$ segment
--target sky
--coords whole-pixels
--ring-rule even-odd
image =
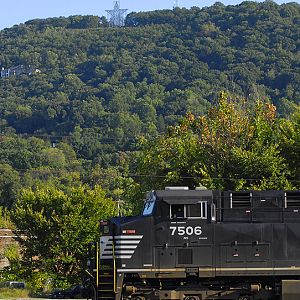
[[[51,17],[67,16],[74,15],[90,15],[107,16],[105,10],[113,8],[113,0],[0,0],[1,17],[0,20],[0,30],[15,25],[26,22],[26,21],[39,18],[40,19]],[[127,8],[128,12],[147,11],[159,9],[172,9],[175,0],[120,0],[121,8]],[[179,6],[189,8],[193,6],[203,7],[213,5],[218,0],[178,0]],[[226,5],[239,3],[243,0],[220,0]],[[284,0],[276,0],[277,3],[284,3]],[[297,0],[293,2],[300,2],[300,0]]]

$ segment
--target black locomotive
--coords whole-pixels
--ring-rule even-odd
[[[95,243],[90,249],[89,272],[94,281],[95,299],[165,300],[172,299],[184,300],[229,299],[243,300],[250,299],[272,299],[293,300],[300,299],[300,191],[250,191],[234,192],[230,191],[192,190],[173,188],[149,192],[141,216],[133,217],[119,217],[101,221],[100,228],[102,236],[99,243]]]

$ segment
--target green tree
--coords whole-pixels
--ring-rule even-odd
[[[35,273],[50,274],[55,280],[61,280],[65,277],[70,283],[78,280],[83,271],[82,263],[85,258],[88,243],[96,240],[99,236],[98,223],[101,218],[106,218],[111,217],[114,213],[115,205],[113,201],[106,197],[105,193],[100,186],[95,186],[92,190],[86,186],[82,186],[77,188],[73,188],[68,191],[63,191],[52,187],[46,188],[39,188],[34,191],[30,189],[23,190],[20,197],[16,203],[12,212],[12,218],[17,227],[19,235],[18,239],[22,248],[22,257],[21,264],[28,280],[34,280]]]
[[[16,199],[18,193],[20,188],[21,188],[21,184],[20,180],[19,173],[12,168],[9,164],[0,164],[0,204],[5,207],[10,208]]]
[[[280,142],[280,148],[282,155],[287,161],[289,165],[289,168],[293,176],[292,178],[296,181],[298,188],[300,185],[300,160],[299,156],[300,150],[300,112],[299,107],[289,120],[285,119],[282,119],[280,125],[280,136],[279,134]]]

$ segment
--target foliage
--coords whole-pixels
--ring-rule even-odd
[[[258,101],[254,112],[247,107],[247,103],[235,100],[222,93],[217,105],[211,108],[207,116],[196,117],[189,113],[178,125],[170,128],[168,133],[155,140],[144,140],[143,148],[138,157],[137,172],[147,176],[143,183],[147,189],[152,188],[162,188],[168,185],[186,185],[192,187],[203,185],[210,189],[233,190],[258,189],[291,189],[296,186],[293,181],[296,176],[291,174],[288,162],[285,158],[291,151],[281,152],[279,140],[280,139],[279,122],[275,117],[276,108],[271,104]],[[297,164],[299,164],[299,157],[295,157]],[[298,129],[294,125],[293,129],[298,133]]]
[[[20,248],[18,244],[14,243],[15,244],[10,244],[4,247],[4,256],[8,259],[9,263],[9,266],[4,267],[0,272],[2,280],[5,281],[17,281],[24,280],[24,271],[21,266],[20,259],[21,261],[20,252]]]
[[[70,282],[77,281],[83,270],[81,264],[84,260],[88,243],[94,241],[99,237],[98,225],[99,219],[109,217],[114,214],[115,205],[113,201],[105,196],[105,193],[98,185],[91,189],[86,186],[82,186],[65,191],[50,187],[43,187],[36,190],[28,189],[23,190],[20,197],[16,203],[12,212],[12,218],[18,228],[19,242],[22,248],[22,258],[21,263],[22,267],[25,271],[25,276],[30,280],[36,281],[36,277],[42,277],[51,275],[56,280],[67,280]],[[22,235],[26,236],[24,239]]]
[[[7,208],[0,206],[0,228],[13,229],[15,229],[15,226],[13,222],[11,221],[10,214]]]
[[[300,162],[299,158],[300,148],[300,108],[298,107],[297,111],[293,114],[289,120],[285,119],[281,120],[280,129],[280,144],[281,152],[284,157],[289,165],[289,168],[295,180],[300,180]]]
[[[13,299],[28,298],[29,294],[29,291],[26,289],[17,289],[1,288],[0,291],[0,298],[3,299]]]
[[[74,15],[76,16],[71,16],[68,18],[62,17],[43,19],[36,19],[25,22],[25,25],[30,28],[37,30],[44,30],[49,27],[54,27],[76,29],[97,28],[102,26],[106,26],[108,25],[107,21],[105,17],[101,17],[101,22],[99,22],[99,18],[96,16],[84,16]]]
[[[150,12],[134,13],[128,15],[125,28],[108,28],[107,20],[93,16],[74,16],[34,20],[0,31],[2,45],[0,56],[1,67],[10,67],[20,65],[31,65],[42,70],[39,74],[0,79],[0,132],[5,133],[50,135],[50,141],[66,136],[76,152],[78,158],[87,159],[104,167],[115,164],[119,152],[135,150],[137,136],[142,134],[155,136],[164,131],[166,126],[176,124],[182,115],[191,112],[196,116],[205,114],[220,90],[226,90],[236,96],[250,100],[271,98],[280,110],[286,114],[286,103],[300,102],[299,49],[299,35],[300,5],[296,3],[278,5],[268,1],[258,3],[246,1],[238,5],[223,6],[217,3],[211,7],[167,10]],[[31,161],[24,159],[25,167]],[[20,156],[28,154],[21,151]],[[18,165],[24,165],[19,160]]]
[[[18,264],[20,260],[20,250],[18,244],[11,244],[7,246],[6,246],[4,250],[4,254],[5,256],[9,261],[11,265],[16,264]]]
[[[6,207],[11,207],[12,203],[15,201],[19,187],[20,187],[20,182],[19,173],[12,168],[12,166],[6,163],[0,163],[0,204]]]

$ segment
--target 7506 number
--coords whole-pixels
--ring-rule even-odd
[[[182,226],[176,227],[170,226],[171,234],[173,237],[176,234],[180,236],[187,235],[191,236],[192,235],[200,235],[202,234],[202,230],[201,226],[195,226],[197,227],[187,226],[189,227]]]

